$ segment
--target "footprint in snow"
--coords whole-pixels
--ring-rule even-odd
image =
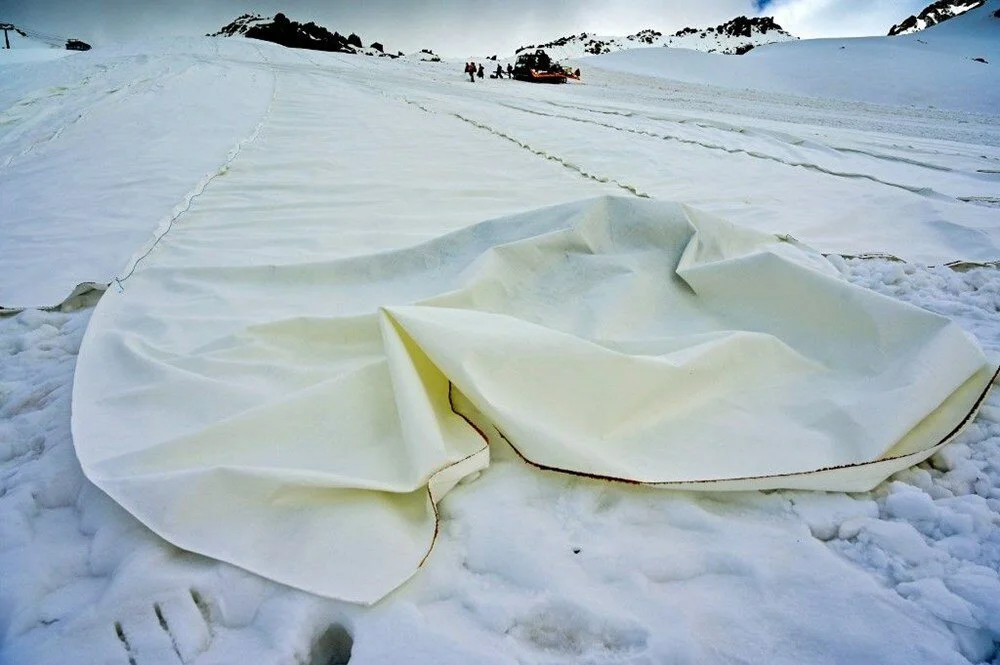
[[[609,658],[636,656],[645,651],[649,636],[648,630],[634,620],[624,617],[611,617],[601,616],[581,606],[565,601],[550,601],[536,606],[528,612],[515,618],[514,623],[506,632],[532,648],[543,651],[549,656],[563,656],[566,662],[604,662]]]
[[[210,605],[197,589],[192,588],[186,592],[179,591],[150,604],[127,607],[132,611],[120,614],[121,618],[114,623],[112,628],[130,665],[158,665],[170,663],[190,663],[208,649],[214,636]]]
[[[113,623],[112,630],[129,665],[198,664],[203,653],[212,663],[217,662],[220,655],[225,658],[227,654],[223,644],[222,653],[206,654],[213,645],[217,630],[224,630],[216,619],[214,600],[204,596],[196,587],[162,597],[150,604],[130,606],[133,611],[120,613],[121,618]],[[354,640],[344,626],[334,622],[316,636],[306,655],[294,654],[295,662],[304,665],[347,665],[350,661]]]

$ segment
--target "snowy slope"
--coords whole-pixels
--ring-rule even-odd
[[[555,61],[609,53],[638,48],[655,47],[681,48],[712,53],[739,54],[765,44],[798,39],[785,31],[769,17],[748,18],[740,16],[718,26],[705,28],[684,28],[669,36],[650,28],[628,36],[602,36],[586,32],[564,37],[548,42],[520,47],[514,55],[543,48]]]
[[[739,89],[750,89],[820,97],[830,97],[887,104],[948,108],[981,113],[995,113],[1000,105],[1000,20],[992,16],[1000,5],[995,1],[918,34],[889,38],[820,39],[768,45],[754,50],[733,63],[708,55],[667,49],[637,50],[607,55],[585,60],[587,66]]]
[[[908,34],[926,29],[984,4],[984,0],[939,0],[924,8],[919,14],[909,16],[898,24],[892,26],[888,32],[889,36]]]
[[[53,63],[0,65],[0,305],[58,303],[79,281],[111,281],[139,263],[163,233],[193,258],[237,262],[280,243],[316,260],[405,246],[488,217],[603,193],[679,200],[769,232],[788,232],[828,253],[890,252],[915,262],[832,258],[851,281],[949,316],[977,337],[994,361],[1000,361],[1000,277],[996,268],[925,268],[918,263],[1000,259],[1000,126],[996,113],[970,114],[939,102],[953,89],[961,105],[983,105],[995,93],[954,55],[992,23],[978,10],[916,35],[897,38],[898,71],[923,72],[936,57],[950,64],[955,87],[935,93],[914,74],[883,94],[884,106],[837,99],[870,92],[864,80],[827,78],[780,93],[745,89],[744,70],[696,72],[693,82],[663,79],[662,63],[642,73],[591,68],[632,52],[585,60],[583,84],[542,87],[511,81],[469,83],[455,65],[298,51],[249,40],[204,39],[101,48]],[[325,601],[166,545],[83,479],[72,448],[69,408],[76,354],[92,313],[27,311],[0,319],[0,663],[43,665],[50,663],[332,663],[498,663],[821,662],[960,663],[993,660],[1000,637],[1000,400],[996,393],[963,437],[926,463],[865,494],[758,493],[721,497],[658,491],[540,472],[499,448],[484,475],[457,488],[441,505],[441,529],[434,554],[411,582],[372,609]],[[738,67],[757,58],[790,71],[773,53],[829,55],[822,41],[762,47],[741,58],[686,53]],[[255,231],[235,246],[218,246],[230,222]],[[904,106],[931,97],[938,108]]]
[[[794,100],[778,101],[776,119],[793,119],[793,126],[763,125],[751,131],[723,113],[701,130],[664,108],[664,99],[683,107],[690,101],[714,115],[733,103],[739,114],[748,102],[765,118],[772,103],[761,93],[730,94],[722,90],[677,94],[654,80],[586,70],[586,84],[545,91],[510,81],[473,84],[463,80],[453,64],[393,61],[288,49],[256,40],[206,39],[99,49],[39,67],[9,69],[0,96],[3,122],[0,193],[8,210],[0,246],[0,266],[9,277],[0,284],[0,305],[57,305],[80,282],[111,282],[157,228],[168,229],[208,184],[228,173],[230,163],[258,134],[276,95],[281,95],[280,62],[352,78],[372,94],[370,106],[395,115],[385,123],[415,137],[421,114],[442,115],[473,128],[474,145],[506,140],[511,148],[546,156],[595,180],[621,183],[618,189],[693,203],[758,228],[791,232],[827,250],[853,253],[878,250],[926,261],[996,258],[997,232],[990,208],[965,202],[988,203],[995,198],[995,165],[974,161],[982,152],[932,143],[922,150],[944,154],[969,153],[969,160],[928,170],[908,163],[925,159],[906,150],[897,157],[867,157],[864,150],[828,150],[829,143],[848,146],[854,139],[806,136],[794,118],[819,113],[838,117],[835,123],[865,127],[869,116],[884,126],[885,111]],[[726,74],[730,84],[752,82],[747,63],[761,61],[790,68],[799,66],[801,52],[825,48],[823,41],[764,47],[737,59],[673,49],[648,49],[587,60],[596,64],[663,73],[662,63],[692,63],[682,74],[697,79],[706,71]],[[941,124],[948,116],[907,110],[889,124],[931,138],[969,137],[992,144],[996,131],[992,120]],[[949,86],[959,91],[950,99],[920,100],[987,107],[999,92],[976,77],[992,82],[994,67],[968,61],[974,70],[968,79],[951,75]],[[960,47],[969,41],[959,28],[976,11],[927,32],[943,35],[932,44],[900,48],[900,58],[940,57],[924,48],[951,48],[952,30]],[[370,175],[389,188],[407,179],[406,171],[395,174],[396,159],[380,157]],[[925,77],[909,77],[880,92],[885,96],[893,90],[905,102],[924,91]],[[908,229],[904,238],[858,210],[874,210],[897,216],[901,205],[912,211],[895,222]],[[516,172],[493,170],[478,187],[497,192],[504,178],[513,191],[523,189]],[[826,80],[831,96],[864,93],[869,77],[860,82]],[[605,192],[601,189],[569,188],[563,196],[538,199],[544,204]],[[489,210],[499,215],[528,207],[533,201],[523,198]],[[471,171],[458,162],[439,187]],[[835,200],[816,207],[817,191],[838,191]],[[454,223],[465,224],[482,218],[479,204],[472,219],[459,209]],[[345,145],[357,145],[364,135],[346,131]],[[963,233],[941,234],[943,220]],[[623,89],[634,103],[618,108]],[[892,144],[880,152],[900,153]],[[660,154],[676,149],[668,162]],[[357,107],[347,117],[364,116]]]
[[[128,45],[91,51],[30,69],[15,65],[1,67],[5,85],[0,89],[0,124],[0,195],[6,215],[0,259],[0,273],[5,275],[0,292],[2,306],[58,304],[81,282],[107,282],[156,227],[166,225],[252,134],[272,95],[273,77],[269,71],[237,65],[231,60],[214,57],[217,49],[262,58],[253,42],[227,43],[206,41],[200,52],[177,52],[168,40],[138,52]],[[40,255],[49,258],[46,278],[31,272]],[[39,236],[38,228],[61,229],[54,237]]]

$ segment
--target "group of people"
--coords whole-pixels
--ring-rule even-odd
[[[470,81],[474,82],[477,77],[481,79],[485,77],[485,70],[482,63],[477,65],[475,62],[467,62],[464,70],[470,77]],[[508,78],[513,78],[514,69],[512,65],[508,63],[505,72],[501,64],[497,64],[496,70],[490,74],[490,78],[497,79],[504,78],[505,73]]]

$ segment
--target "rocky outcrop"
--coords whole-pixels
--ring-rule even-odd
[[[643,43],[652,45],[662,37],[662,33],[652,29],[644,29],[633,35],[629,35],[626,39],[639,43]]]
[[[718,34],[722,34],[734,37],[743,37],[750,38],[758,34],[765,35],[770,31],[783,32],[781,26],[776,23],[772,17],[755,17],[749,18],[745,16],[739,16],[726,23],[716,26],[715,30]]]
[[[386,52],[383,44],[376,42],[366,49],[359,35],[352,33],[346,37],[337,32],[331,32],[327,29],[312,22],[300,23],[289,19],[282,13],[278,13],[271,19],[255,14],[244,14],[209,36],[241,36],[276,43],[286,47],[335,52],[381,56],[394,58],[399,56]]]
[[[939,0],[924,8],[919,14],[910,16],[890,28],[888,35],[892,36],[913,33],[925,29],[985,4],[985,0]]]

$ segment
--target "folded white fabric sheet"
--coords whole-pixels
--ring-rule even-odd
[[[488,466],[488,442],[510,446],[537,467],[601,478],[702,490],[785,488],[860,491],[929,456],[970,421],[995,376],[978,345],[948,319],[850,285],[820,255],[790,239],[745,230],[681,205],[608,196],[484,222],[410,248],[323,262],[275,261],[209,266],[170,261],[170,243],[100,302],[81,349],[74,386],[72,434],[86,476],[144,523],[177,546],[236,564],[266,577],[325,596],[367,603],[377,601],[409,578],[431,552],[436,534],[436,504],[462,477]]]

